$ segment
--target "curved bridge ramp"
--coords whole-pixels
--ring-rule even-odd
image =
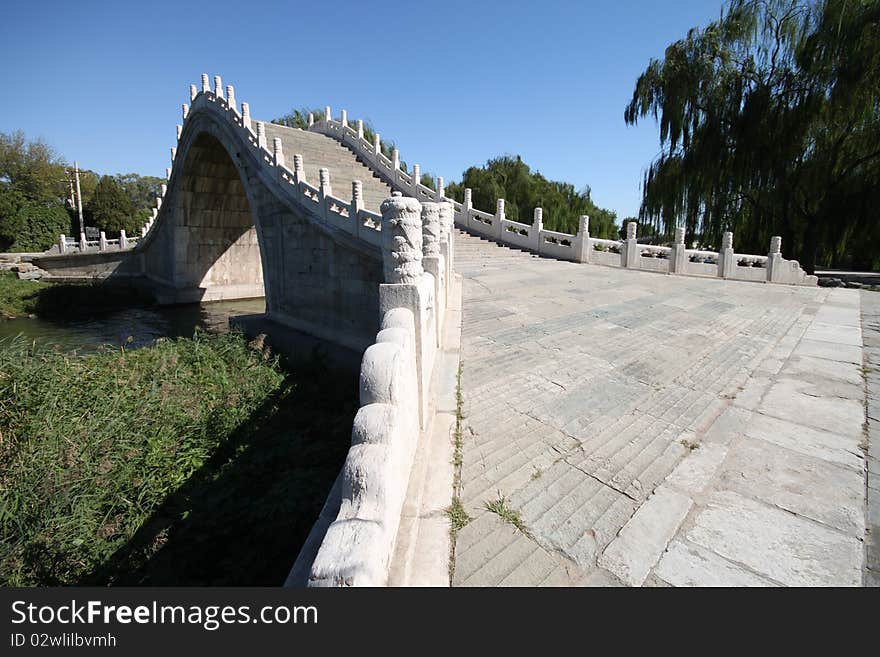
[[[591,267],[541,258],[457,232],[455,268],[464,278],[462,341],[463,453],[460,496],[470,520],[458,533],[454,551],[453,585],[716,585],[860,585],[862,576],[865,517],[864,389],[858,291],[770,285],[696,278],[672,278],[622,269]]]

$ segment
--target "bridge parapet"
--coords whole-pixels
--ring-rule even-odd
[[[311,119],[308,129],[336,139],[355,153],[360,159],[393,188],[420,201],[432,200],[447,201],[453,203],[455,223],[464,229],[507,245],[530,250],[545,256],[557,259],[631,268],[662,273],[693,276],[709,276],[737,280],[800,285],[817,285],[817,278],[806,274],[796,261],[783,259],[773,246],[780,238],[774,236],[768,256],[733,253],[732,240],[723,244],[720,252],[678,248],[679,241],[670,248],[637,244],[635,236],[626,240],[605,240],[592,238],[583,229],[574,235],[544,229],[537,212],[531,225],[509,220],[505,217],[503,198],[499,200],[494,214],[477,209],[472,206],[470,189],[465,189],[464,202],[460,203],[446,197],[440,178],[434,191],[419,181],[420,165],[413,165],[412,175],[400,169],[400,152],[395,148],[390,159],[382,153],[378,133],[372,143],[364,138],[362,129],[355,130],[348,125],[347,112],[343,111],[346,120],[334,120],[328,106],[322,119],[316,122]],[[626,248],[631,238],[633,245]]]

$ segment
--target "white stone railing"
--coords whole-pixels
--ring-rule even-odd
[[[464,201],[460,203],[445,197],[442,177],[437,177],[437,190],[432,190],[419,182],[420,166],[414,163],[411,175],[401,170],[399,150],[395,149],[390,160],[381,151],[380,135],[371,143],[364,138],[362,121],[358,121],[356,130],[347,123],[347,112],[343,110],[340,120],[331,119],[330,107],[326,107],[324,117],[317,121],[310,116],[309,130],[333,137],[349,148],[369,167],[397,191],[420,200],[449,201],[453,203],[456,224],[469,232],[490,238],[500,243],[533,251],[542,255],[558,259],[639,269],[671,274],[802,285],[816,285],[817,278],[806,274],[796,261],[783,259],[780,251],[781,237],[772,237],[769,255],[752,255],[734,254],[732,250],[732,232],[725,233],[725,240],[731,240],[722,246],[723,253],[684,249],[684,231],[672,247],[659,247],[636,244],[634,221],[626,228],[633,231],[625,241],[606,240],[589,237],[589,217],[580,216],[578,233],[574,235],[543,230],[542,208],[537,208],[531,225],[505,219],[504,199],[498,199],[495,214],[473,208],[471,189],[464,189]]]
[[[104,231],[100,232],[98,240],[87,240],[85,234],[81,232],[79,241],[61,234],[57,244],[57,249],[60,254],[89,253],[100,253],[104,252],[126,250],[134,247],[141,238],[135,237],[128,237],[124,230],[120,230],[120,238],[114,239],[107,239]]]
[[[381,205],[382,249],[385,284],[380,285],[380,330],[373,345],[364,352],[360,374],[360,404],[352,429],[352,444],[342,470],[340,508],[334,521],[329,526],[309,572],[308,586],[381,586],[387,584],[391,559],[393,554],[416,447],[423,432],[431,426],[428,395],[433,365],[440,346],[452,275],[453,245],[452,241],[453,211],[451,203],[420,203],[397,193]]]
[[[250,144],[260,162],[273,171],[283,193],[296,203],[305,207],[313,218],[334,227],[339,228],[373,246],[380,246],[381,215],[363,208],[362,181],[352,182],[351,198],[347,200],[334,196],[331,191],[329,171],[322,169],[318,188],[307,182],[302,157],[299,153],[293,155],[294,169],[288,168],[281,139],[274,139],[270,149],[266,139],[264,123],[252,120],[249,105],[243,101],[239,111],[233,85],[227,85],[224,92],[220,75],[215,77],[212,91],[207,74],[202,74],[201,90],[190,84],[190,105],[182,105],[183,123],[176,126],[177,140],[181,139],[187,121],[195,110],[207,103],[220,110],[222,115],[239,130],[246,143]],[[169,187],[163,183],[149,219],[141,229],[141,238],[121,237],[119,242],[102,238],[100,242],[87,243],[83,234],[79,242],[71,241],[63,235],[59,237],[58,248],[62,254],[92,251],[119,250],[133,247],[150,233],[160,214]],[[177,147],[171,147],[171,167],[166,169],[166,177],[170,182],[177,157]]]

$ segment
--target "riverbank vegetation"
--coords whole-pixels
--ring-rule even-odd
[[[73,192],[76,188],[72,170],[50,145],[40,139],[28,140],[20,130],[9,134],[0,133],[0,251],[25,252],[41,252],[56,244],[60,234],[79,235],[79,229]],[[109,237],[116,237],[121,228],[134,235],[147,220],[163,179],[133,173],[101,176],[90,170],[80,170],[79,186],[85,225],[106,231]]]
[[[249,344],[240,334],[213,336],[197,333],[193,339],[163,340],[139,350],[105,349],[82,355],[67,354],[19,340],[0,342],[0,583],[4,585],[130,584],[179,585],[251,584],[280,585],[317,516],[348,449],[350,428],[356,407],[356,377],[332,377],[318,357],[285,369],[261,345]]]

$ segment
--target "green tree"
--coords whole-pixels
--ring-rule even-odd
[[[646,170],[640,216],[669,236],[679,222],[686,227],[689,240],[698,235],[707,245],[718,245],[723,230],[734,230],[737,250],[764,252],[772,234],[782,235],[784,249],[796,256],[810,273],[817,263],[832,263],[847,255],[852,259],[864,242],[880,244],[880,226],[877,210],[880,199],[880,3],[875,0],[731,0],[718,20],[667,47],[663,61],[653,60],[638,80],[623,118],[630,125],[649,115],[659,122],[662,152]]]
[[[613,238],[617,237],[616,212],[598,207],[592,200],[589,186],[578,192],[572,184],[548,180],[538,172],[532,172],[519,156],[501,156],[488,161],[484,167],[471,167],[464,172],[461,183],[452,183],[446,187],[446,195],[461,202],[464,188],[471,188],[473,207],[485,211],[494,213],[497,198],[505,198],[505,214],[508,219],[528,224],[532,223],[534,207],[542,207],[544,225],[547,229],[572,234],[577,233],[579,216],[587,214],[590,218],[590,235],[602,238]]]
[[[10,134],[0,133],[0,181],[5,181],[26,198],[38,202],[62,202],[68,195],[68,180],[64,162],[49,145],[40,139],[27,140],[22,130]]]
[[[95,189],[94,194],[84,210],[88,224],[110,233],[117,233],[122,229],[132,233],[137,229],[136,207],[129,196],[118,182],[113,177],[105,175],[101,177]]]
[[[151,208],[154,206],[156,197],[159,196],[161,185],[166,182],[165,179],[152,176],[145,176],[135,173],[128,173],[126,174],[118,174],[114,177],[117,182],[130,199],[135,209],[139,211],[146,210],[148,215]]]

